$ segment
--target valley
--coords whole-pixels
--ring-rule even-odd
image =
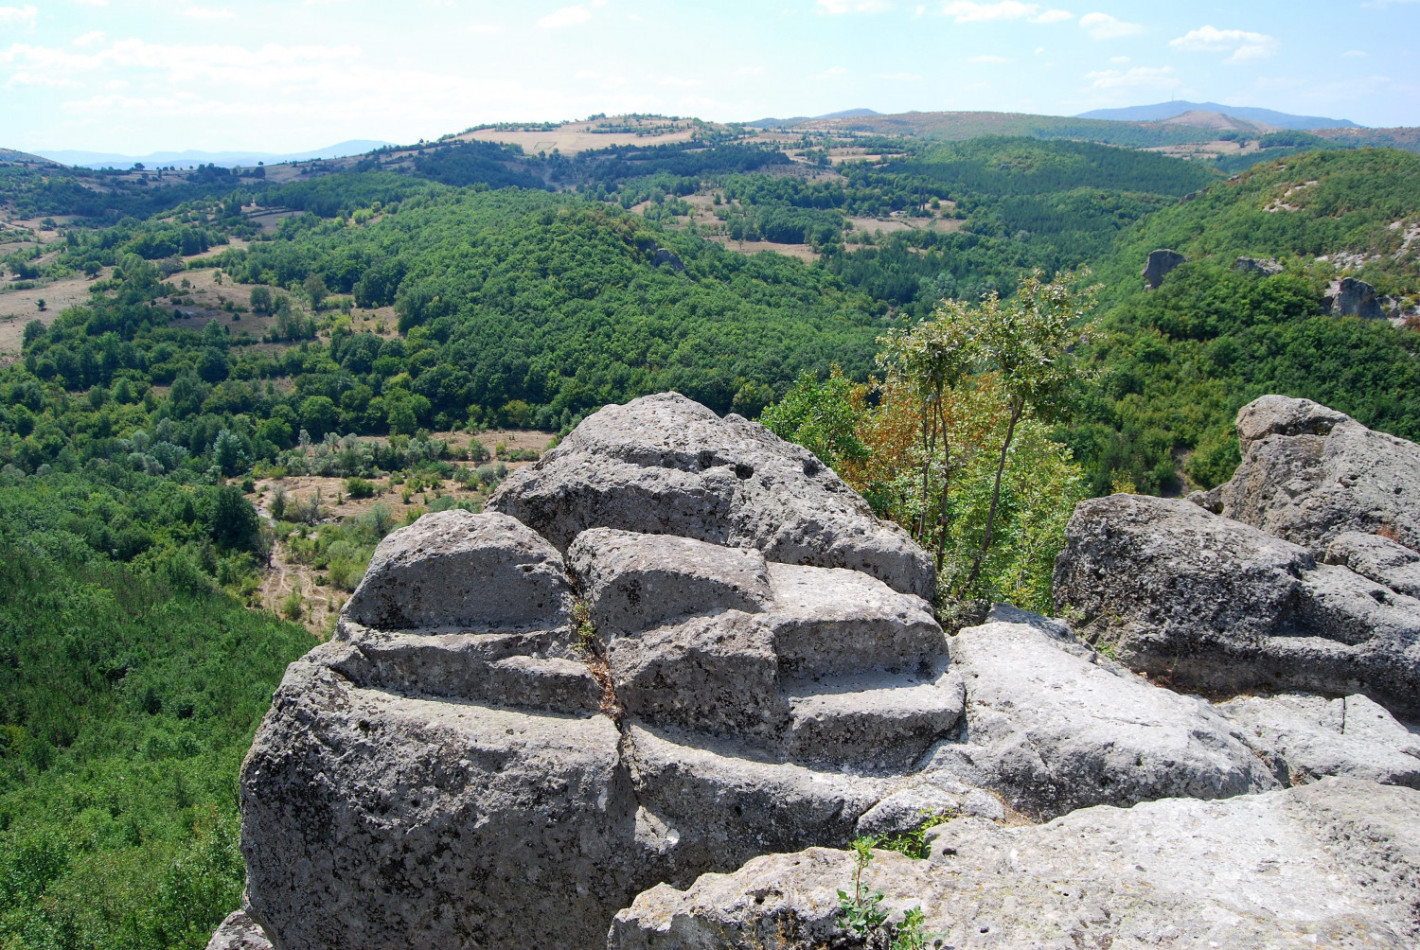
[[[1201,117],[1165,122],[935,111],[744,124],[650,115],[491,125],[351,157],[232,169],[89,171],[0,151],[0,570],[12,592],[0,612],[0,947],[203,947],[215,921],[239,902],[243,867],[236,845],[236,771],[285,665],[328,636],[381,539],[429,511],[479,510],[509,474],[532,464],[601,407],[672,389],[723,415],[735,412],[805,445],[939,557],[939,618],[950,628],[978,597],[1049,609],[1050,567],[1075,500],[1126,491],[1174,498],[1226,484],[1241,457],[1234,421],[1240,408],[1268,392],[1313,399],[1393,437],[1420,439],[1420,158],[1408,130],[1286,130]],[[1029,315],[1032,291],[1070,304],[1069,379],[1014,416],[1003,355],[981,356],[941,391],[941,439],[922,468],[922,402],[908,394],[909,341],[945,320]],[[1384,319],[1337,315],[1330,288],[1347,277],[1369,286]],[[1149,290],[1139,274],[1151,251],[1168,248],[1184,259]]]

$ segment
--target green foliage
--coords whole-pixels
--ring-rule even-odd
[[[853,890],[851,895],[842,890],[838,890],[840,924],[861,939],[865,939],[883,927],[887,920],[888,912],[880,906],[884,896],[881,891],[871,891],[862,876],[872,859],[872,849],[876,844],[876,840],[871,838],[857,838],[851,844],[854,859]]]
[[[174,498],[164,482],[154,479],[87,497],[83,483],[70,475],[0,484],[0,581],[7,593],[0,601],[0,839],[0,946],[46,948],[203,948],[215,924],[240,900],[243,868],[237,845],[236,780],[239,764],[285,665],[310,646],[307,633],[246,609],[206,583],[184,581],[183,570],[202,575],[200,551],[172,546],[181,530],[127,565],[110,558],[82,511],[103,511],[111,528],[127,524],[156,532]]]
[[[821,460],[836,468],[845,460],[860,459],[868,452],[855,433],[856,419],[851,400],[852,383],[843,376],[840,368],[835,365],[828,379],[823,381],[808,373],[802,374],[781,400],[763,411],[760,421],[776,435],[805,447]]]
[[[915,860],[925,860],[929,855],[929,849],[926,840],[926,834],[930,829],[955,819],[959,815],[954,811],[933,813],[923,812],[921,821],[914,829],[881,840],[875,844],[885,850],[895,851]]]

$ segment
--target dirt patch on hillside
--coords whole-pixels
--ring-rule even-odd
[[[940,233],[954,233],[964,230],[965,222],[958,219],[935,216],[927,218],[902,216],[885,218],[871,217],[853,217],[846,219],[853,230],[871,234],[881,233],[888,234],[904,231],[919,230],[928,230]]]
[[[782,244],[764,241],[737,241],[725,235],[710,235],[709,239],[730,250],[747,255],[765,252],[771,252],[794,258],[809,263],[817,261],[821,255],[809,244]]]
[[[456,141],[486,141],[519,145],[529,155],[556,150],[570,157],[580,152],[620,146],[653,146],[691,141],[695,130],[693,124],[684,120],[638,119],[624,116],[600,120],[568,123],[551,130],[535,129],[483,129],[454,136]]]
[[[14,361],[21,351],[24,325],[36,319],[48,327],[64,309],[88,302],[91,281],[83,277],[48,282],[27,290],[0,289],[0,365]],[[37,308],[40,299],[45,300],[46,308],[43,312]]]

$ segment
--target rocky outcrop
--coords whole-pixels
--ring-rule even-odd
[[[1261,528],[1184,501],[1118,495],[1079,506],[1056,569],[1057,594],[1092,650],[1065,624],[998,604],[983,624],[946,638],[923,595],[933,588],[931,559],[808,454],[749,422],[668,394],[597,412],[539,463],[510,478],[484,515],[445,511],[390,534],[343,611],[333,638],[290,667],[243,765],[241,794],[249,919],[233,916],[217,934],[235,949],[266,934],[274,950],[566,947],[612,947],[804,946],[839,939],[836,891],[851,882],[850,856],[815,847],[911,831],[938,819],[930,864],[881,853],[871,867],[892,908],[916,905],[953,946],[1289,945],[1309,935],[1340,944],[1361,932],[1373,946],[1408,946],[1420,933],[1420,796],[1417,736],[1391,716],[1420,714],[1420,556],[1409,544],[1408,444],[1372,433],[1338,413],[1294,400],[1261,400],[1243,412],[1244,466],[1231,484],[1198,501]],[[1311,690],[1320,695],[1247,696],[1216,706],[1137,676],[1140,669],[1173,688]]]
[[[931,765],[969,784],[999,791],[1015,809],[1046,819],[1095,804],[1128,805],[1152,799],[1174,797],[1219,798],[1281,787],[1273,772],[1254,754],[1238,728],[1213,711],[1206,702],[1156,687],[1077,642],[1068,630],[1043,624],[994,622],[961,631],[953,641],[953,653],[969,697],[963,741],[941,744]]]
[[[272,945],[258,924],[251,920],[244,910],[237,910],[228,915],[217,928],[207,946],[207,950],[273,950]]]
[[[918,862],[892,852],[876,852],[864,876],[898,924],[909,907],[923,911],[923,929],[951,947],[1150,948],[1162,946],[1276,948],[1319,945],[1394,948],[1414,947],[1420,931],[1420,792],[1347,779],[1330,779],[1313,785],[1213,802],[1174,798],[1121,809],[1104,806],[1080,810],[1041,826],[1006,827],[980,818],[959,818],[930,830],[931,860]],[[726,947],[821,946],[841,936],[837,891],[852,888],[853,860],[850,852],[814,849],[794,854],[761,856],[731,875],[707,874],[684,892],[663,884],[646,891],[615,918],[608,950],[706,950]]]
[[[878,825],[921,821],[901,813],[905,790],[923,787],[919,764],[933,745],[955,733],[965,704],[961,675],[950,665],[947,640],[918,590],[931,590],[931,562],[904,534],[875,520],[863,502],[810,455],[742,419],[721,419],[682,397],[666,395],[591,416],[537,471],[509,480],[496,512],[431,514],[385,538],[340,618],[335,637],[290,667],[241,772],[249,908],[280,950],[329,948],[599,946],[615,911],[658,880],[689,884],[701,872],[730,869],[764,852],[842,843],[875,806]],[[946,782],[937,787],[977,813],[1001,813],[1000,803],[983,792]]]
[[[932,560],[900,528],[876,519],[865,502],[811,453],[734,414],[724,418],[682,396],[670,392],[606,408],[584,421],[561,445],[505,481],[489,501],[488,509],[516,517],[564,551],[581,532],[598,527],[686,537],[730,547],[755,548],[773,562],[861,570],[899,591],[928,599],[935,595]]]
[[[653,264],[658,267],[664,265],[668,266],[674,271],[679,272],[683,272],[685,268],[684,264],[676,253],[666,248],[658,248],[655,252],[653,258]]]
[[[1333,282],[1328,288],[1324,301],[1325,309],[1335,316],[1356,316],[1365,319],[1384,319],[1386,315],[1375,287],[1368,283],[1352,277],[1345,277]]]
[[[1229,693],[1262,688],[1313,690],[1332,694],[1362,692],[1403,716],[1420,716],[1420,601],[1397,593],[1343,568],[1319,563],[1309,550],[1179,499],[1117,495],[1082,502],[1067,527],[1066,546],[1056,561],[1055,596],[1062,610],[1078,611],[1076,630],[1097,646],[1114,650],[1122,662],[1178,685]]]
[[[1329,776],[1347,776],[1420,789],[1420,736],[1395,720],[1385,709],[1361,694],[1332,699],[1312,694],[1285,694],[1271,697],[1255,696],[1240,697],[1217,706],[1217,710],[1238,726],[1245,740],[1280,771],[1286,784],[1300,784]]]
[[[1171,249],[1159,249],[1150,252],[1141,274],[1146,284],[1149,289],[1157,289],[1167,275],[1187,260],[1185,256]]]
[[[1284,267],[1277,260],[1270,258],[1262,259],[1247,257],[1237,257],[1234,266],[1234,270],[1244,273],[1250,273],[1262,276],[1274,276],[1284,272]]]
[[[1243,459],[1232,479],[1210,493],[1221,514],[1310,549],[1317,558],[1326,558],[1329,545],[1343,533],[1381,534],[1413,551],[1420,551],[1420,445],[1369,429],[1349,417],[1308,400],[1272,395],[1257,399],[1240,410],[1236,424]]]

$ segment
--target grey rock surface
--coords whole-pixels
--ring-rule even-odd
[[[856,835],[880,839],[917,830],[929,819],[951,818],[970,816],[999,821],[1005,820],[1008,813],[1001,800],[985,790],[961,784],[938,772],[920,774],[901,788],[881,800],[859,818],[856,827]]]
[[[1330,699],[1312,694],[1283,694],[1275,696],[1238,697],[1215,708],[1238,726],[1247,742],[1269,761],[1281,767],[1286,782],[1295,785],[1329,776],[1345,776],[1420,789],[1420,735],[1398,722],[1387,710],[1362,695]]]
[[[1277,260],[1270,258],[1261,259],[1248,257],[1237,257],[1234,266],[1234,270],[1246,273],[1253,273],[1263,276],[1274,276],[1284,272],[1284,268]]]
[[[1165,276],[1187,260],[1185,256],[1171,249],[1159,249],[1150,252],[1143,269],[1141,275],[1149,289],[1157,289],[1161,284]]]
[[[1272,395],[1257,399],[1240,410],[1236,424],[1243,459],[1232,479],[1217,489],[1222,514],[1308,548],[1321,559],[1331,542],[1343,533],[1387,534],[1400,545],[1420,552],[1420,445],[1369,429],[1343,414],[1306,400]]]
[[[927,770],[943,771],[968,784],[996,790],[1017,810],[1045,819],[1097,804],[1124,805],[1166,797],[1222,798],[1280,787],[1277,778],[1245,742],[1239,730],[1202,700],[1162,689],[1099,656],[1075,639],[1036,624],[993,622],[962,630],[953,640],[952,653],[967,690],[966,724],[961,740],[940,743]]]
[[[1078,632],[1092,643],[1113,649],[1125,664],[1180,685],[1233,694],[1255,689],[1364,693],[1400,716],[1420,715],[1420,603],[1342,568],[1318,563],[1309,550],[1181,500],[1118,495],[1083,502],[1072,517],[1055,571],[1055,595],[1060,611],[1079,611]]]
[[[765,558],[757,550],[729,548],[688,538],[597,528],[582,533],[567,550],[567,561],[588,606],[592,622],[600,634],[609,638],[622,634],[635,633],[670,620],[718,610],[761,611],[772,597]]]
[[[1305,946],[1405,948],[1420,938],[1420,792],[1347,779],[1328,779],[1315,785],[1217,801],[1169,799],[1122,809],[1106,806],[1084,809],[1040,826],[1006,827],[978,818],[957,818],[930,831],[932,859],[918,862],[892,852],[877,852],[864,877],[896,921],[912,906],[924,911],[925,929],[953,948],[1080,948],[1224,947],[1251,950]],[[837,890],[851,887],[853,863],[849,852],[817,848],[756,858],[732,874],[706,874],[684,891],[663,883],[643,893],[616,916],[608,938],[608,950],[711,950],[725,947],[818,946],[839,936]]]
[[[863,571],[899,591],[929,598],[935,593],[932,561],[903,530],[876,518],[864,501],[807,450],[783,441],[762,426],[733,415],[725,418],[678,394],[666,393],[607,407],[582,422],[557,448],[545,454],[536,464],[517,471],[490,498],[487,509],[511,515],[536,530],[563,551],[581,532],[602,526],[649,534],[671,534],[726,546],[756,548],[770,561]]]
[[[245,911],[239,909],[228,915],[217,928],[207,946],[207,950],[273,950],[272,945],[259,925],[248,916]]]
[[[760,428],[669,397],[648,405],[668,410],[676,449],[700,477],[752,483],[725,508],[677,509],[650,534],[603,526],[602,511],[655,515],[646,498],[676,497],[687,475],[658,443],[647,448],[657,464],[634,463],[634,487],[596,471],[596,458],[569,454],[570,472],[609,494],[581,510],[592,523],[561,540],[566,554],[508,514],[451,512],[427,517],[385,539],[337,625],[336,636],[290,668],[242,769],[243,839],[251,911],[281,949],[598,947],[615,911],[656,880],[689,882],[705,871],[729,870],[761,852],[844,842],[862,815],[909,780],[922,753],[956,728],[963,705],[961,678],[950,666],[946,639],[924,600],[859,570],[778,563],[772,558],[857,550],[860,561],[931,589],[926,554],[860,511],[861,502],[799,450],[792,450]],[[742,533],[783,513],[786,499],[806,513],[795,531],[761,547]],[[751,445],[731,463],[714,461],[728,434]],[[638,459],[634,438],[622,432],[619,452]],[[972,806],[984,814],[1000,804],[978,792]],[[578,432],[605,432],[597,415]]]
[[[1375,287],[1368,283],[1352,277],[1345,277],[1333,282],[1328,288],[1326,296],[1327,309],[1333,316],[1354,316],[1366,319],[1382,319],[1386,316]]]
[[[659,878],[638,865],[635,844],[635,796],[620,754],[621,737],[613,721],[605,716],[577,717],[412,698],[380,690],[358,688],[323,663],[329,644],[290,667],[242,768],[243,853],[247,862],[249,909],[280,949],[522,946],[534,921],[545,945],[592,946],[606,927],[607,908],[624,902],[627,889]]]
[[[1401,594],[1414,598],[1420,598],[1420,553],[1383,536],[1353,532],[1347,532],[1335,536],[1326,549],[1324,559],[1326,563],[1341,566]]]
[[[416,523],[391,533],[379,546],[361,582],[342,611],[344,617],[358,624],[389,630],[440,627],[496,630],[520,626],[554,627],[568,624],[572,593],[559,552],[526,526],[507,516],[476,516],[459,508],[422,517]]]

